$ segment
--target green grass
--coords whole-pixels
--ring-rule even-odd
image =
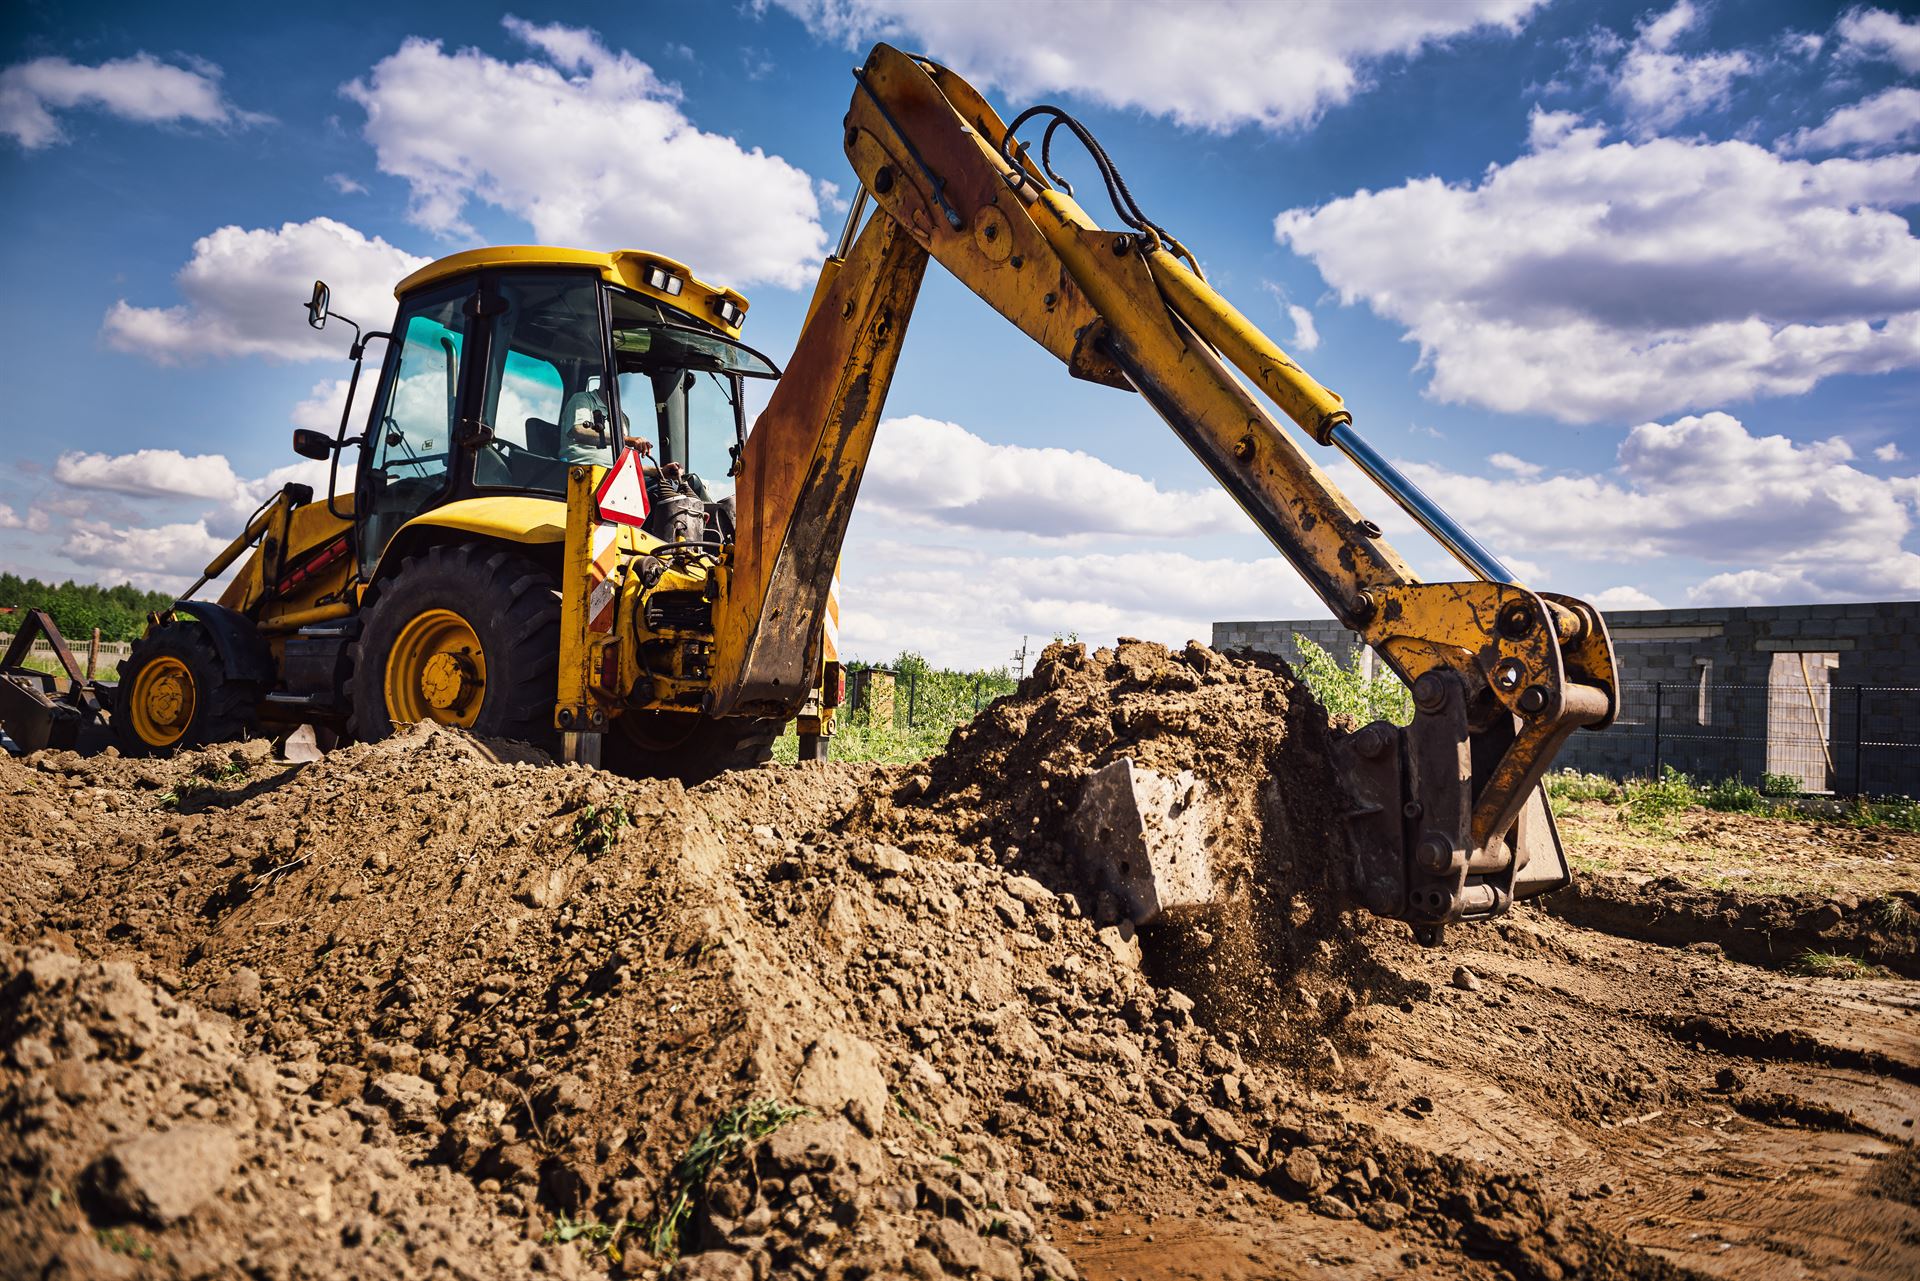
[[[22,663],[25,668],[65,678],[66,673],[56,659],[31,655]],[[119,659],[103,659],[96,665],[95,680],[112,682],[118,679]],[[84,675],[85,655],[83,649],[75,654]]]
[[[1650,832],[1663,829],[1670,820],[1696,805],[1713,811],[1791,820],[1841,821],[1858,826],[1920,833],[1920,802],[1908,797],[1855,798],[1837,815],[1829,799],[1802,797],[1799,780],[1787,775],[1764,774],[1758,787],[1738,777],[1701,783],[1667,765],[1658,779],[1617,780],[1570,770],[1548,774],[1544,782],[1554,814],[1560,817],[1582,802],[1599,802],[1620,807],[1623,822]]]
[[[905,764],[928,758],[944,748],[955,726],[945,723],[908,728],[882,722],[873,722],[858,714],[836,718],[829,748],[830,760]],[[796,734],[790,729],[774,742],[774,761],[783,764],[797,763],[798,740]]]
[[[1872,916],[1876,925],[1883,929],[1892,930],[1908,928],[1914,923],[1916,913],[1903,899],[1888,893],[1872,903]]]
[[[645,1227],[647,1249],[655,1258],[671,1260],[678,1257],[681,1237],[695,1205],[714,1171],[745,1154],[751,1146],[798,1117],[808,1114],[809,1109],[762,1098],[734,1106],[699,1132],[671,1171],[659,1194],[660,1211]]]
[[[1905,797],[1858,798],[1846,812],[1846,821],[1859,827],[1882,827],[1905,832],[1920,832],[1920,801]]]
[[[190,775],[172,788],[155,794],[155,803],[158,808],[177,811],[185,806],[220,794],[226,789],[221,785],[246,777],[249,772],[248,767],[239,760],[229,758],[224,761],[211,761],[198,764]]]
[[[1706,808],[1719,812],[1732,812],[1762,814],[1771,814],[1775,807],[1767,798],[1769,794],[1761,788],[1756,788],[1739,778],[1719,780],[1701,789],[1701,802]]]
[[[1625,821],[1632,825],[1650,828],[1663,827],[1667,822],[1700,802],[1700,796],[1689,777],[1668,765],[1658,779],[1629,780],[1624,787],[1625,797],[1623,809]]]
[[[146,1261],[152,1260],[156,1254],[152,1246],[140,1241],[125,1229],[116,1227],[97,1229],[96,1238],[102,1246],[113,1253]]]
[[[1853,956],[1809,950],[1796,959],[1791,968],[1793,973],[1808,977],[1848,980],[1857,980],[1887,977],[1886,970]]]

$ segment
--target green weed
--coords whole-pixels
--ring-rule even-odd
[[[655,1258],[670,1259],[678,1257],[681,1235],[696,1203],[713,1171],[744,1154],[751,1146],[793,1120],[809,1113],[809,1109],[766,1098],[736,1105],[700,1131],[670,1173],[660,1193],[661,1211],[644,1227],[647,1249]]]
[[[602,1254],[611,1262],[618,1264],[624,1259],[620,1243],[626,1233],[641,1226],[623,1217],[611,1225],[589,1220],[572,1220],[562,1213],[548,1228],[540,1240],[543,1245],[584,1243],[589,1253]]]
[[[1713,811],[1763,814],[1771,813],[1773,807],[1762,789],[1756,788],[1739,778],[1721,779],[1701,789],[1700,798],[1705,807]]]
[[[1565,770],[1549,774],[1544,781],[1550,800],[1560,800],[1571,804],[1595,800],[1616,805],[1624,798],[1620,783],[1603,775]]]
[[[620,831],[632,825],[628,811],[622,806],[614,805],[602,808],[589,803],[576,817],[572,829],[572,846],[575,852],[587,855],[603,854],[610,847]]]
[[[96,1237],[100,1245],[113,1253],[143,1260],[152,1260],[156,1255],[152,1246],[138,1240],[124,1228],[103,1228],[97,1230]]]
[[[1801,955],[1791,966],[1792,971],[1800,976],[1849,980],[1871,979],[1886,976],[1886,970],[1853,956],[1810,950]]]
[[[1903,899],[1888,893],[1876,900],[1872,906],[1872,919],[1880,929],[1895,930],[1906,928],[1914,921],[1916,913]]]
[[[1800,779],[1792,775],[1773,773],[1762,773],[1760,790],[1768,797],[1793,797],[1802,793],[1802,785]]]
[[[1644,827],[1658,827],[1699,802],[1699,798],[1691,778],[1667,765],[1658,779],[1630,780],[1624,785],[1625,801],[1623,813],[1628,824]]]

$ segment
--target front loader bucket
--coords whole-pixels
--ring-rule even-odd
[[[81,732],[89,725],[105,725],[106,715],[99,697],[102,687],[86,677],[50,616],[41,610],[31,610],[0,660],[0,728],[23,754],[47,748],[71,749],[80,745]],[[45,636],[68,677],[68,690],[60,692],[56,677],[25,665],[36,635]]]

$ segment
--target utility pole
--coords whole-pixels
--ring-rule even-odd
[[[1018,669],[1018,680],[1024,680],[1025,666],[1028,654],[1028,637],[1023,635],[1021,648],[1014,655],[1017,661]]]

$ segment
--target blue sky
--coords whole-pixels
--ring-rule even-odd
[[[1920,240],[1920,18],[1882,8],[1800,4],[1372,3],[919,4],[903,0],[770,0],[760,5],[332,6],[273,14],[235,6],[13,5],[0,49],[0,239],[5,276],[0,565],[43,576],[183,586],[266,488],[311,473],[286,446],[293,425],[332,425],[345,364],[341,334],[307,332],[299,308],[314,274],[329,278],[338,308],[376,326],[391,318],[391,283],[417,262],[479,244],[531,241],[665,250],[754,300],[745,336],[779,361],[789,353],[823,247],[839,235],[851,178],[838,144],[854,66],[875,37],[927,53],[967,73],[1008,116],[1039,100],[1065,104],[1097,132],[1148,212],[1196,249],[1216,284],[1348,400],[1362,429],[1535,584],[1622,608],[1920,596],[1911,532],[1920,491]],[[846,644],[868,658],[911,647],[948,662],[1001,662],[1026,635],[1204,637],[1209,620],[1323,612],[1137,397],[1079,383],[935,267],[922,294],[846,556]],[[1426,576],[1458,573],[1350,469],[1333,472]],[[1059,168],[1092,178],[1069,148]]]

